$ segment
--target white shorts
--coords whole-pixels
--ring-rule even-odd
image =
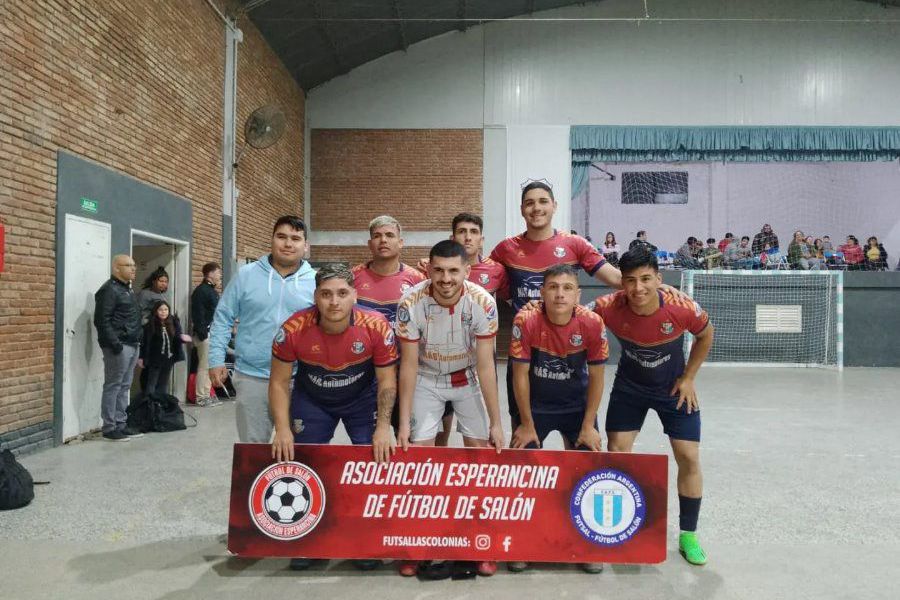
[[[453,388],[436,388],[433,377],[419,375],[417,379],[412,408],[411,441],[418,442],[433,439],[441,431],[446,402],[451,402],[458,420],[457,431],[465,437],[482,440],[489,440],[489,421],[479,384]]]

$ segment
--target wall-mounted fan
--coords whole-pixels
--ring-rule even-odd
[[[257,149],[264,149],[274,144],[283,135],[286,124],[286,118],[284,113],[279,107],[269,104],[254,110],[246,120],[244,128],[244,142],[237,155],[233,167],[237,168],[241,157],[248,145]]]

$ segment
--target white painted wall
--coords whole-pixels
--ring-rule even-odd
[[[553,143],[522,146],[514,142],[539,139],[545,127],[563,129],[572,124],[688,125],[900,125],[900,73],[900,10],[852,0],[761,0],[647,0],[650,19],[644,19],[644,0],[605,0],[599,3],[535,14],[536,18],[497,22],[431,39],[370,63],[311,91],[306,105],[310,128],[384,128],[509,127],[506,160],[492,154],[501,151],[496,139],[485,142],[485,181],[492,181],[492,202],[502,175],[487,169],[506,169],[507,222],[495,231],[515,232],[523,227],[517,211],[519,175],[546,177],[555,183],[569,180],[567,143],[563,162],[550,155],[557,150]],[[567,194],[558,193],[561,218],[570,212]]]

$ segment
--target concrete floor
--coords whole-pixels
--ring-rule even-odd
[[[381,597],[398,593],[411,598],[629,598],[757,599],[896,598],[900,561],[900,369],[848,369],[843,372],[783,369],[733,369],[706,367],[699,380],[704,422],[703,458],[706,488],[699,529],[711,561],[703,568],[688,566],[672,548],[677,534],[677,503],[673,480],[671,484],[669,560],[657,566],[610,567],[601,575],[587,575],[573,568],[550,566],[515,576],[501,569],[494,578],[426,583],[400,578],[390,567],[365,575],[343,562],[301,574],[289,571],[285,560],[245,560],[227,556],[225,542],[232,443],[236,440],[233,404],[211,409],[187,409],[199,418],[199,427],[181,433],[151,434],[123,445],[91,440],[23,457],[35,479],[52,481],[38,488],[35,501],[23,510],[0,513],[0,598],[132,598],[332,598]],[[651,415],[638,442],[638,452],[668,452],[668,444],[657,419]],[[348,443],[342,430],[336,442]],[[561,447],[558,437],[548,446]]]

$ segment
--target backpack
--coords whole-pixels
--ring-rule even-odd
[[[168,394],[155,393],[148,395],[144,395],[138,398],[130,404],[127,410],[127,426],[143,432],[165,432],[182,430],[186,429],[184,413],[180,407],[177,398]]]
[[[20,464],[10,450],[3,450],[0,454],[0,510],[9,510],[23,507],[29,504],[34,498],[34,483],[32,477],[25,467]]]

